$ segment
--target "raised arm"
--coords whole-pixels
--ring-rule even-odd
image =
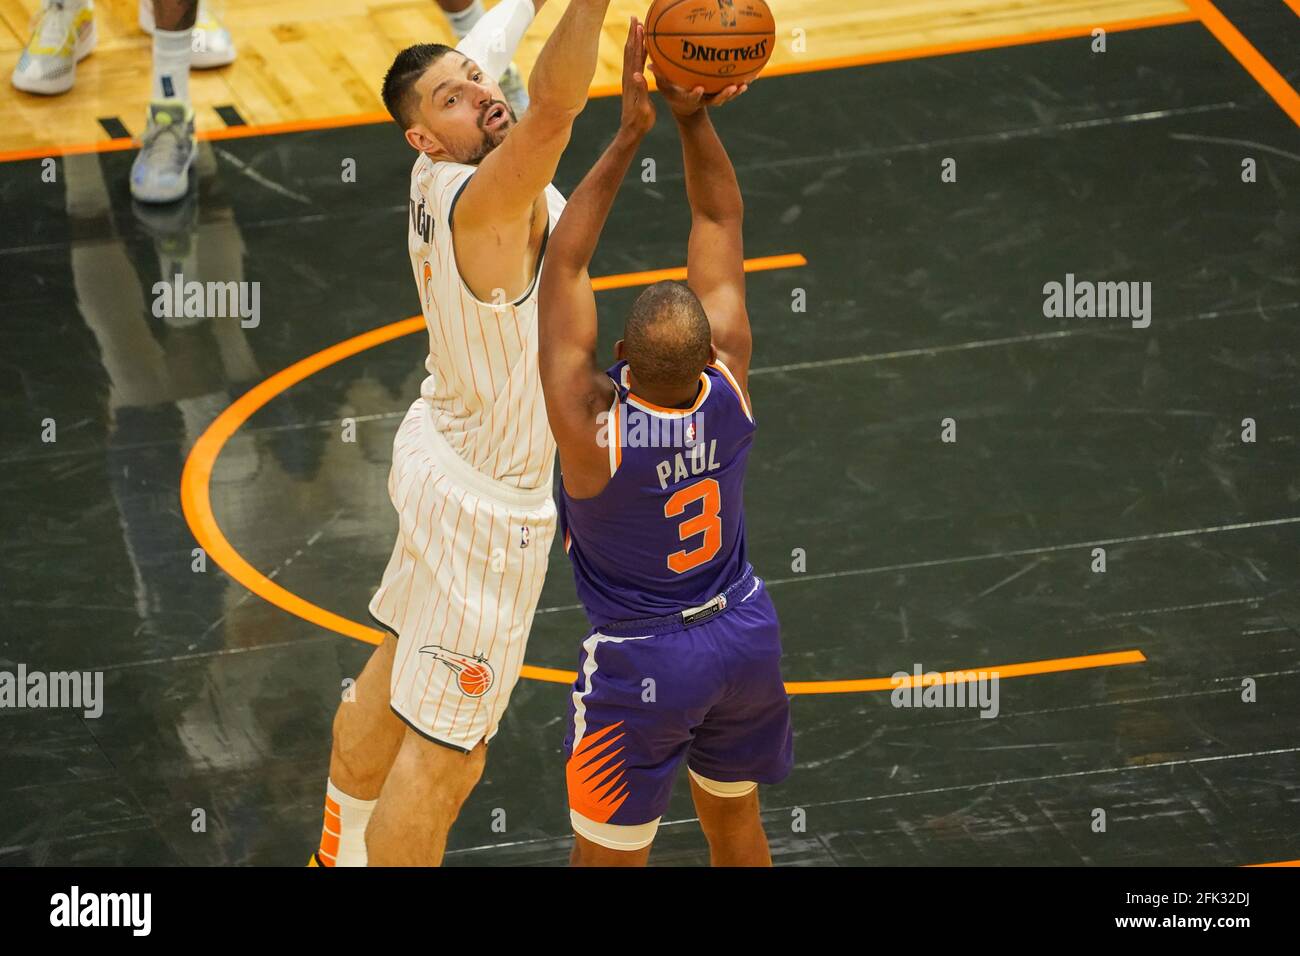
[[[548,216],[545,189],[552,179],[571,132],[572,122],[585,105],[596,64],[601,24],[609,0],[572,0],[541,52],[530,77],[530,107],[495,149],[484,157],[462,193],[453,213],[452,229],[458,267],[468,287],[481,299],[498,303],[515,299],[529,287]]]
[[[643,27],[632,17],[625,46],[623,73],[623,113],[617,135],[571,196],[547,246],[539,293],[538,318],[539,368],[550,425],[558,447],[567,492],[580,498],[597,494],[609,479],[608,452],[598,441],[599,415],[609,409],[614,387],[597,363],[597,312],[588,268],[609,211],[641,142],[655,120],[644,75],[645,47]]]
[[[475,225],[528,218],[537,199],[553,178],[564,149],[569,140],[572,124],[587,102],[589,88],[595,72],[601,25],[610,0],[572,0],[542,49],[532,71],[529,84],[530,106],[513,131],[485,158],[457,204],[456,224]]]
[[[745,280],[743,262],[743,202],[733,165],[711,121],[701,87],[689,92],[671,85],[656,71],[658,86],[673,111],[682,144],[687,194],[692,216],[687,259],[687,283],[699,299],[709,319],[714,344],[721,358],[747,393],[747,376],[753,345],[745,302]],[[715,107],[745,92],[748,86],[730,87],[706,102]]]

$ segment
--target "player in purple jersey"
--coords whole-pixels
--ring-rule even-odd
[[[644,30],[633,18],[624,52],[622,121],[614,141],[575,190],[549,241],[539,292],[539,364],[548,415],[560,456],[559,521],[577,588],[593,629],[583,644],[569,708],[566,773],[575,844],[572,862],[582,865],[643,865],[683,759],[714,865],[771,865],[760,817],[757,784],[781,782],[793,764],[788,700],[781,677],[779,627],[772,603],[746,559],[742,483],[754,429],[747,389],[751,339],[745,300],[742,240],[743,207],[734,169],[709,119],[701,89],[687,92],[658,79],[681,136],[692,223],[688,244],[687,283],[657,282],[638,296],[615,350],[617,364],[603,372],[596,361],[597,317],[588,268],[599,235],[638,146],[656,119],[644,78]],[[708,101],[714,108],[746,90],[732,86]]]

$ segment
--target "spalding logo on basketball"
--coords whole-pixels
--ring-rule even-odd
[[[655,0],[646,16],[645,25],[648,52],[657,67],[673,83],[686,89],[702,86],[706,94],[719,92],[728,86],[749,82],[757,76],[772,54],[775,37],[774,18],[764,0]]]

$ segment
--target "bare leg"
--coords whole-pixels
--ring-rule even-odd
[[[468,755],[428,740],[407,727],[399,751],[380,793],[378,802],[366,832],[367,857],[370,866],[439,866],[442,862],[448,833],[468,795],[481,777],[487,750],[486,742],[480,742]]]
[[[405,726],[390,709],[390,676],[397,640],[389,635],[372,655],[354,687],[355,700],[340,702],[333,724],[333,744],[330,763],[330,780],[343,792],[359,800],[377,799],[402,743]]]
[[[771,856],[759,814],[758,788],[741,797],[717,797],[705,791],[691,778],[691,792],[700,821],[710,847],[711,865],[717,867],[747,866],[752,867],[771,867]]]
[[[613,850],[592,842],[575,833],[570,865],[577,867],[642,867],[646,865],[651,851],[651,846],[631,851]]]
[[[153,6],[156,28],[168,31],[179,31],[192,29],[196,20],[197,0],[153,0]]]

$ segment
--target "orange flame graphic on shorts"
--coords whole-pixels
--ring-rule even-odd
[[[565,765],[570,808],[588,819],[602,823],[607,822],[626,800],[629,792],[623,777],[623,761],[611,764],[624,750],[618,744],[625,734],[621,733],[610,736],[611,732],[622,725],[622,720],[582,739]]]

